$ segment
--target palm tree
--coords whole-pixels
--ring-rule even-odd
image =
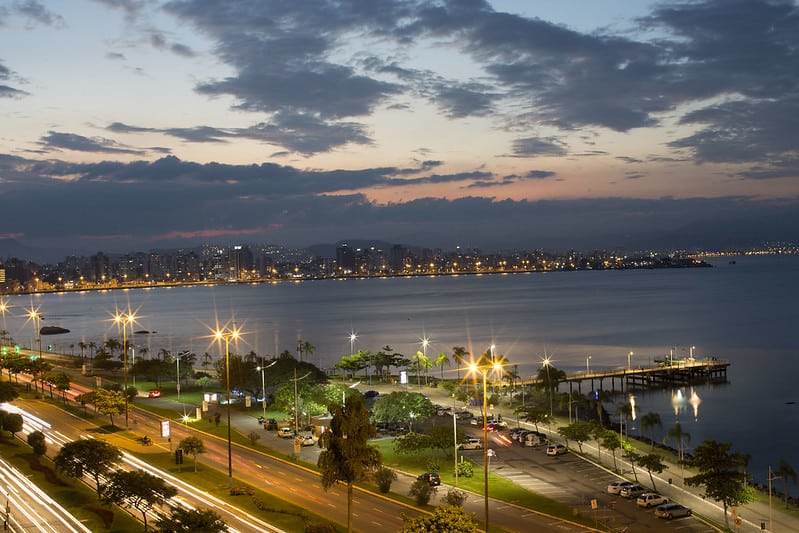
[[[81,351],[81,358],[84,359],[85,359],[85,351],[88,346],[84,341],[80,341],[78,344],[79,347]]]
[[[772,474],[782,478],[784,483],[784,490],[785,506],[787,509],[789,496],[788,489],[788,484],[789,478],[795,485],[797,482],[797,473],[786,460],[780,458],[777,469],[772,472]]]
[[[114,338],[110,338],[105,341],[104,345],[108,350],[109,351],[112,358],[113,358],[114,352],[116,349],[121,347],[121,343],[116,339]]]
[[[449,366],[451,362],[446,353],[447,352],[440,352],[437,357],[434,364],[440,368],[440,376],[443,381],[443,366]]]
[[[690,434],[682,431],[681,425],[678,421],[667,433],[664,439],[664,444],[669,441],[673,440],[677,443],[678,447],[678,456],[681,463],[684,457],[683,452],[683,441],[686,440],[690,443]]]
[[[655,412],[648,412],[641,417],[641,428],[645,430],[648,429],[651,433],[651,447],[654,451],[654,431],[656,426],[662,428],[662,420],[660,414]]]
[[[94,351],[97,346],[97,344],[93,341],[90,341],[88,344],[89,349],[90,347],[90,360],[93,360],[94,358]]]
[[[459,370],[461,366],[466,364],[466,358],[469,354],[464,347],[460,346],[453,346],[453,357],[456,365],[457,373],[457,377],[459,381],[460,379]]]
[[[302,352],[309,356],[311,356],[315,353],[316,347],[313,345],[308,341],[303,341],[302,344]]]

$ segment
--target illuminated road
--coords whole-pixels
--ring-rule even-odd
[[[23,474],[4,460],[0,458],[0,491],[4,497],[3,506],[0,510],[0,519],[4,524],[4,530],[11,531],[32,531],[60,533],[68,533],[91,532],[83,524],[35,485]]]

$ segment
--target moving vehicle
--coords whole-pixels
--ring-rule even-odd
[[[562,444],[551,444],[547,446],[546,453],[549,456],[556,456],[568,453],[568,450],[566,446]]]
[[[302,446],[312,446],[316,443],[311,435],[306,435],[302,437],[301,436],[302,442]]]
[[[668,503],[668,498],[659,494],[655,493],[648,492],[640,495],[636,500],[637,506],[646,508],[655,507],[663,504]]]
[[[520,441],[520,444],[524,447],[536,447],[543,444],[547,441],[539,435],[534,432],[527,432]]]
[[[277,435],[282,438],[289,438],[293,437],[293,430],[289,427],[283,427],[278,430]]]
[[[655,516],[670,520],[679,517],[691,516],[692,512],[691,509],[680,504],[676,503],[669,503],[658,506],[655,510]]]
[[[441,485],[441,482],[439,474],[434,472],[427,472],[417,477],[417,480],[425,481],[429,483],[429,485],[433,486],[437,486]]]

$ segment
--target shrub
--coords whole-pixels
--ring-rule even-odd
[[[459,476],[469,478],[473,477],[474,473],[474,464],[468,460],[463,461],[459,462],[457,468]]]
[[[454,488],[450,488],[445,496],[441,499],[444,504],[453,506],[462,507],[464,502],[467,497],[467,493],[461,490]]]
[[[431,486],[426,480],[416,480],[411,486],[408,494],[416,501],[417,505],[422,506],[427,505],[432,497],[437,492],[436,488]]]
[[[386,467],[382,467],[375,472],[374,477],[376,483],[381,493],[389,493],[392,482],[397,479],[396,473],[392,470]]]

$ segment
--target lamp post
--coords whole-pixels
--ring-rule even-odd
[[[135,313],[121,313],[117,312],[113,319],[117,326],[122,326],[123,340],[123,377],[124,387],[123,391],[125,402],[125,418],[126,430],[129,426],[129,405],[128,386],[127,343],[126,330],[127,332],[127,324],[131,324],[135,321],[136,317]]]
[[[586,374],[590,374],[590,366],[589,362],[592,357],[590,355],[586,357]]]
[[[230,379],[229,346],[231,339],[237,340],[241,334],[234,324],[233,328],[219,329],[214,332],[214,337],[218,340],[224,340],[225,348],[226,384],[227,416],[227,433],[228,455],[229,488],[233,488],[232,452],[231,427],[231,416]]]
[[[294,381],[294,428],[295,438],[298,434],[298,397],[297,382],[302,380],[308,377],[311,373],[310,371],[305,374],[299,378],[296,377],[296,366],[294,372],[294,378],[290,381]]]
[[[550,414],[550,418],[554,418],[553,407],[553,395],[551,379],[550,372],[550,368],[551,364],[548,356],[545,356],[542,362],[542,366],[546,368],[547,376],[547,385],[549,392]]]
[[[41,314],[38,310],[31,307],[28,313],[28,318],[32,323],[34,325],[36,334],[36,338],[38,345],[38,351],[39,359],[41,359],[41,332],[40,328]]]
[[[492,347],[490,361],[486,361],[484,355],[481,363],[472,363],[469,367],[471,372],[475,375],[482,374],[483,396],[483,448],[484,470],[484,501],[485,531],[489,531],[489,483],[488,479],[489,467],[488,433],[487,422],[487,410],[488,406],[487,389],[487,376],[490,371],[501,372],[502,368],[502,362],[495,359],[493,353],[493,344]]]
[[[277,363],[277,360],[275,360],[268,365],[257,367],[257,370],[261,372],[262,384],[262,398],[263,418],[266,419],[266,405],[265,380],[265,370],[271,367]]]
[[[628,353],[628,370],[631,370],[631,359],[634,354],[633,350]]]
[[[454,459],[454,471],[455,487],[458,488],[458,454],[457,431],[457,415],[455,410],[453,409],[453,425]]]
[[[350,344],[351,348],[350,353],[352,356],[354,353],[354,343],[357,338],[357,334],[358,333],[353,330],[352,329],[349,336]]]

